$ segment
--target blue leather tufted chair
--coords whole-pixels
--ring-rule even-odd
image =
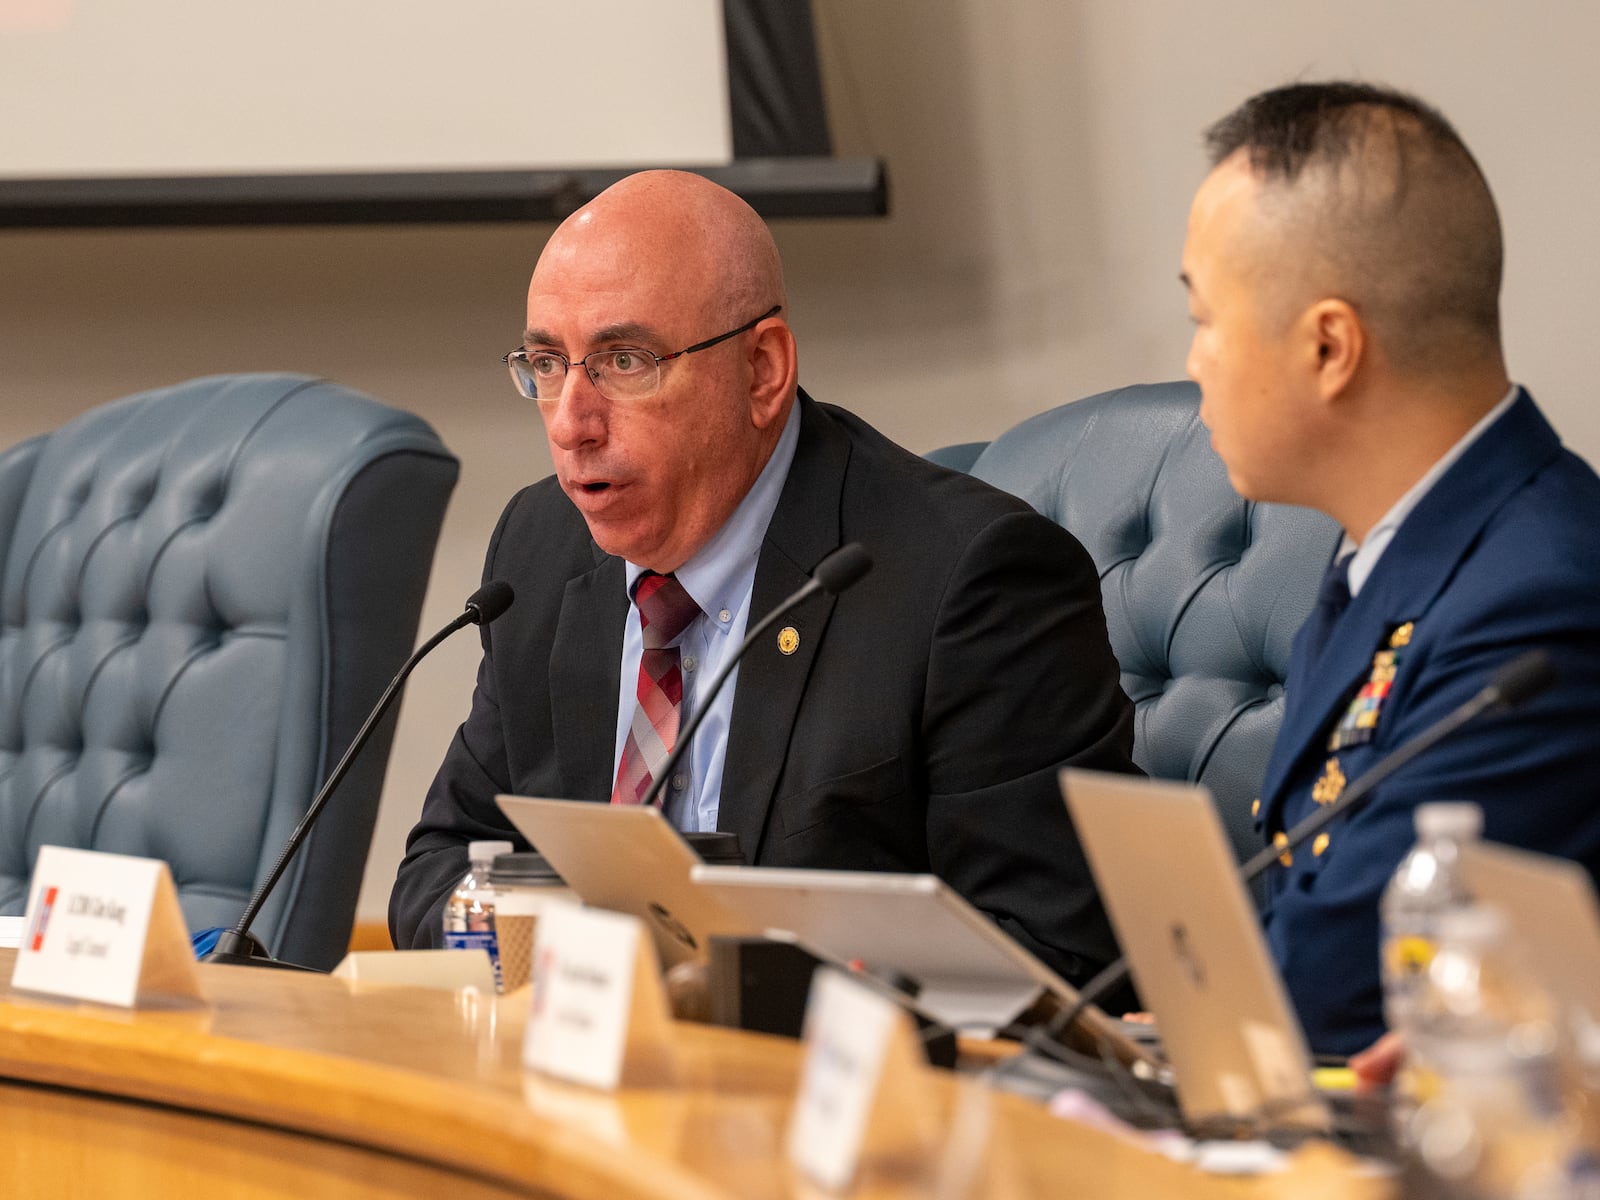
[[[990,443],[984,442],[967,442],[945,446],[928,452],[924,457],[937,464],[964,473],[969,473],[979,457]]]
[[[412,645],[435,542],[459,466],[425,422],[326,381],[281,374],[206,378],[104,404],[57,431],[0,453],[0,913],[21,913],[36,850],[51,843],[167,860],[190,928],[232,924],[324,777]],[[394,726],[374,737],[256,923],[255,931],[280,958],[325,969],[337,963],[347,942]]]
[[[1307,509],[1246,502],[1235,493],[1198,417],[1198,389],[1185,382],[1126,387],[1064,405],[1023,422],[983,448],[970,473],[1014,494],[1076,534],[1098,566],[1111,643],[1122,669],[1122,684],[1136,705],[1135,761],[1152,776],[1205,783],[1217,799],[1237,850],[1244,856],[1260,846],[1250,815],[1283,710],[1282,687],[1292,637],[1308,612],[1340,534],[1330,519]]]

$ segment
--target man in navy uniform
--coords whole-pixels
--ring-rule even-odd
[[[1247,498],[1316,507],[1346,530],[1317,607],[1293,646],[1284,722],[1265,778],[1257,819],[1270,842],[1378,761],[1478,692],[1498,668],[1532,647],[1549,652],[1560,677],[1542,698],[1439,746],[1380,786],[1367,807],[1288,857],[1273,879],[1266,934],[1315,1051],[1350,1054],[1383,1032],[1378,953],[1380,893],[1413,841],[1413,811],[1422,801],[1474,801],[1485,810],[1485,837],[1576,859],[1600,874],[1600,479],[1562,444],[1527,392],[1509,380],[1500,345],[1501,234],[1495,205],[1479,166],[1446,120],[1414,98],[1362,84],[1297,84],[1257,95],[1208,131],[1213,168],[1193,200],[1182,267],[1195,329],[1187,369],[1203,390],[1201,414],[1234,485]]]

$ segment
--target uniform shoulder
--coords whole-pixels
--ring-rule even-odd
[[[1547,559],[1565,573],[1581,572],[1596,580],[1600,577],[1600,478],[1586,461],[1564,448],[1556,458],[1541,470],[1508,500],[1485,533],[1505,553],[1514,549],[1518,557],[1534,561]]]

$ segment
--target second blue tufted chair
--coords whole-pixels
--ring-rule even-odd
[[[324,777],[412,645],[432,554],[458,463],[423,421],[328,382],[290,375],[240,375],[197,380],[103,405],[61,429],[0,453],[0,913],[21,913],[37,849],[52,844],[160,858],[169,862],[189,927],[232,925]],[[276,956],[307,965],[331,968],[347,943],[393,729],[392,722],[369,745],[254,927]]]
[[[1079,537],[1099,568],[1110,639],[1122,670],[1123,686],[1136,705],[1135,761],[1152,776],[1205,783],[1216,798],[1237,850],[1244,855],[1260,846],[1250,815],[1283,710],[1282,688],[1292,637],[1309,611],[1340,534],[1330,519],[1307,509],[1246,502],[1235,493],[1198,417],[1198,389],[1186,382],[1127,387],[1080,400],[1030,418],[983,448],[970,473],[1020,497]]]

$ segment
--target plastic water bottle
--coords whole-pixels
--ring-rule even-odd
[[[1417,1001],[1433,956],[1441,917],[1470,903],[1470,897],[1457,871],[1460,845],[1477,839],[1482,829],[1482,810],[1474,803],[1431,803],[1420,805],[1415,812],[1416,843],[1403,860],[1383,894],[1380,911],[1383,931],[1381,961],[1385,1018],[1389,1029],[1407,1033],[1413,1022]]]
[[[1575,1195],[1584,1171],[1573,1119],[1566,1111],[1561,1039],[1555,1003],[1518,959],[1501,912],[1485,906],[1467,905],[1440,914],[1435,931],[1434,953],[1415,997],[1403,1084],[1416,1106],[1400,1133],[1426,1172],[1443,1185],[1445,1194],[1512,1200],[1554,1200]]]
[[[512,852],[512,844],[507,841],[472,841],[468,846],[470,869],[446,902],[443,919],[444,944],[447,949],[481,949],[488,953],[494,972],[498,992],[500,982],[500,963],[494,913],[494,892],[489,882],[489,874],[496,855]]]

